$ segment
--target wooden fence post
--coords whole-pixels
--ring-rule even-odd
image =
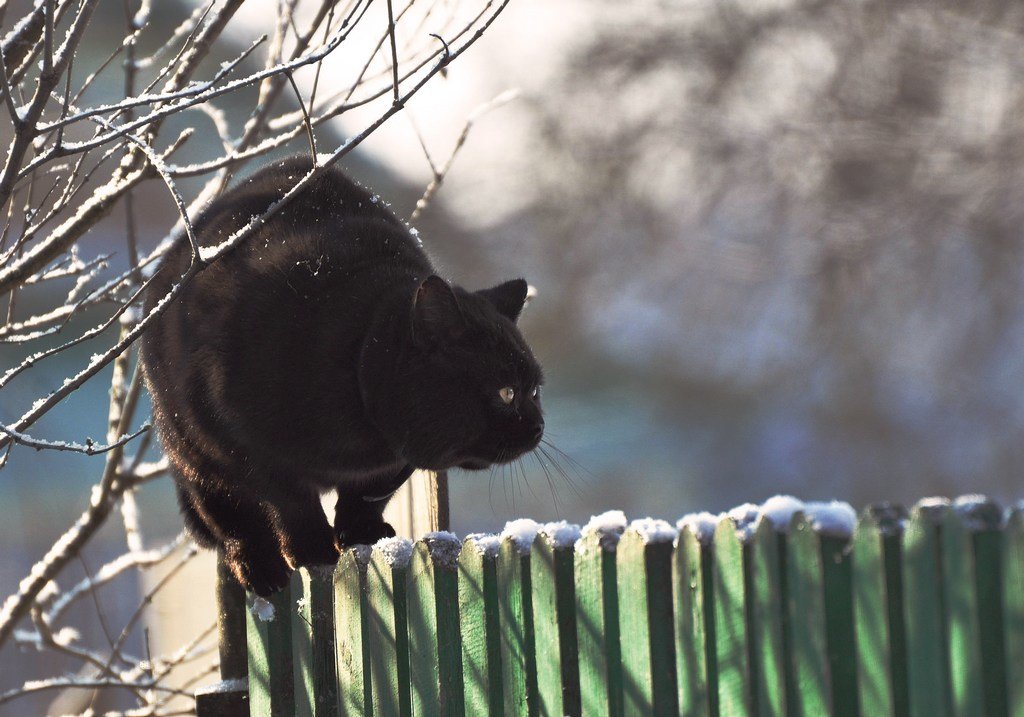
[[[246,637],[245,592],[227,567],[222,554],[218,551],[217,568],[217,615],[221,682],[201,689],[195,694],[197,717],[245,717],[249,716],[248,669]]]

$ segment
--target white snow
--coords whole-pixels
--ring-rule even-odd
[[[471,533],[464,538],[466,542],[472,541],[482,555],[491,558],[496,557],[500,548],[501,536],[496,534],[480,533]]]
[[[668,542],[674,541],[678,534],[676,528],[664,520],[647,517],[634,520],[628,526],[638,533],[645,544]]]
[[[760,507],[751,503],[746,503],[735,507],[728,511],[723,517],[733,520],[736,526],[738,536],[742,542],[747,542],[752,539],[759,524],[760,514]]]
[[[717,516],[707,512],[703,512],[686,515],[676,523],[680,531],[688,527],[703,544],[711,543],[718,524],[721,520],[730,519],[736,524],[737,533],[742,543],[751,540],[762,523],[766,520],[776,532],[789,533],[792,518],[798,513],[804,513],[816,532],[835,537],[851,537],[856,524],[856,513],[850,505],[841,501],[819,502],[805,502],[788,495],[775,495],[760,505],[749,503],[743,504]]]
[[[706,545],[711,543],[719,521],[719,517],[709,512],[704,511],[700,512],[688,514],[684,516],[677,521],[677,529],[681,532],[688,527],[699,542]]]
[[[275,608],[269,601],[261,597],[256,597],[253,602],[251,609],[254,615],[260,620],[264,622],[274,621],[275,615]]]
[[[761,519],[770,521],[775,531],[788,534],[793,516],[798,512],[805,510],[805,503],[797,498],[787,495],[776,495],[765,501],[761,507]]]
[[[364,565],[364,566],[368,564],[372,556],[372,549],[370,546],[362,545],[356,545],[349,548],[353,554],[358,564]]]
[[[518,551],[522,554],[527,554],[531,551],[532,544],[541,525],[531,519],[521,518],[506,523],[501,535],[503,539],[508,538],[515,544]]]
[[[934,497],[923,498],[915,504],[915,508],[931,509],[948,507],[951,504],[948,498],[940,496],[936,496]]]
[[[235,678],[220,681],[212,684],[202,689],[201,692],[206,693],[221,693],[246,691],[248,688],[248,678]]]
[[[455,534],[447,531],[427,532],[422,539],[435,563],[451,568],[456,567],[462,543]]]
[[[393,568],[402,568],[407,566],[410,562],[413,550],[413,542],[409,539],[398,537],[389,537],[380,540],[372,547],[383,555],[388,564]]]
[[[957,514],[968,529],[974,531],[992,529],[1000,527],[1003,522],[1003,514],[999,507],[985,496],[978,494],[959,496],[952,502],[952,508]]]
[[[628,521],[623,511],[619,510],[610,510],[598,515],[592,516],[582,530],[582,535],[589,535],[596,534],[602,549],[613,552],[619,540],[628,525]]]
[[[132,306],[126,309],[119,318],[120,324],[123,326],[132,326],[140,321],[142,317],[142,309],[138,307]],[[95,360],[96,355],[92,356]]]
[[[541,528],[540,532],[547,536],[555,548],[565,548],[572,547],[581,536],[581,530],[579,525],[570,523],[564,521],[551,522],[544,524]]]
[[[829,537],[846,538],[851,537],[856,526],[857,518],[856,512],[848,503],[840,501],[831,501],[829,502],[807,502],[804,507],[804,512],[816,532]]]

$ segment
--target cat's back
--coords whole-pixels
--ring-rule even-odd
[[[293,277],[296,265],[321,267],[309,273],[317,280],[298,294],[318,290],[331,281],[344,281],[357,268],[379,268],[384,274],[395,268],[418,274],[431,271],[429,260],[409,228],[397,219],[377,195],[357,184],[336,167],[327,168],[252,234],[191,279],[169,312],[188,311],[190,301],[219,305],[231,302],[237,294],[252,293],[253,287],[280,284],[296,294],[296,280],[309,283],[304,271]],[[215,247],[227,241],[253,219],[284,198],[294,185],[313,169],[312,159],[299,155],[271,163],[241,180],[200,214],[192,223],[200,247]],[[183,238],[163,258],[146,300],[148,310],[186,274],[192,262],[192,246]]]
[[[325,441],[314,440],[326,429],[328,407],[359,405],[354,369],[360,347],[382,293],[432,272],[428,259],[405,225],[393,216],[381,200],[336,169],[329,168],[245,241],[196,274],[143,337],[143,359],[155,409],[168,426],[175,421],[219,435],[218,442],[233,434],[241,446],[254,444],[253,436],[268,435],[307,454]],[[271,164],[243,179],[196,218],[194,226],[201,246],[216,246],[279,200],[313,168],[309,158],[295,157]],[[170,250],[145,298],[150,308],[189,270],[192,249],[186,240]]]

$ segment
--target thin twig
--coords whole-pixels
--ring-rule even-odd
[[[390,42],[392,59],[392,67],[394,100],[395,104],[399,102],[399,76],[397,46],[395,36],[395,22],[392,4],[392,0],[387,0],[386,4],[387,8],[389,25],[388,26],[388,33],[390,38]]]
[[[303,116],[310,148],[311,155],[314,165],[318,160],[318,155],[314,133],[310,118],[298,87],[295,81],[292,73],[287,73],[288,80],[294,92],[301,109]]]
[[[433,196],[441,186],[451,167],[458,153],[465,143],[475,122],[484,114],[517,98],[519,94],[518,90],[508,90],[498,95],[488,102],[476,108],[468,117],[444,166],[439,170],[435,169],[425,145],[421,142],[429,164],[434,171],[434,175],[421,197],[417,202],[409,220],[411,222],[416,220],[426,208]]]

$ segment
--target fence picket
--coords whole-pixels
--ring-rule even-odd
[[[960,716],[984,714],[988,717],[1002,717],[1006,715],[1005,673],[1003,669],[1002,606],[999,596],[1001,579],[1001,536],[999,530],[1002,518],[1000,509],[994,503],[956,501],[945,522],[942,537],[942,568],[949,634],[950,673],[953,711]]]
[[[860,714],[855,646],[856,642],[853,617],[853,591],[849,536],[819,535],[821,555],[824,612],[828,660],[831,714],[837,717],[856,717]]]
[[[712,574],[712,556],[709,536],[707,542],[702,542],[690,527],[683,527],[677,542],[673,564],[675,591],[677,680],[681,713],[690,717],[714,717],[718,716],[715,643]]]
[[[799,717],[822,717],[832,714],[831,708],[828,651],[825,623],[825,616],[822,554],[819,537],[808,520],[798,513],[793,519],[788,545],[787,571],[789,623],[791,630],[793,669],[795,691],[790,702],[790,713]]]
[[[747,582],[745,574],[744,546],[734,521],[728,518],[720,522],[714,534],[713,545],[713,580],[715,600],[714,618],[719,709],[724,716],[751,717],[755,714],[753,702],[754,696],[747,617]]]
[[[295,687],[296,715],[300,717],[337,717],[338,707],[333,590],[331,571],[326,569],[302,570],[295,571],[291,580],[293,602],[290,609],[294,612],[292,620],[293,660],[293,678]]]
[[[575,560],[576,582],[576,616],[582,713],[588,717],[621,717],[623,713],[623,680],[619,634],[619,607],[616,566],[616,545],[619,539],[618,532],[587,529],[578,546]]]
[[[1008,692],[1008,713],[1013,717],[1024,717],[1024,504],[1019,504],[1010,511],[1006,522],[1003,558],[1004,589],[1003,602],[1006,642],[1005,662]]]
[[[626,530],[617,547],[617,573],[619,596],[621,646],[624,677],[624,711],[626,715],[676,715],[678,711],[678,695],[676,681],[674,622],[672,592],[672,539],[641,533],[633,526]],[[675,531],[665,523],[664,528]]]
[[[374,546],[367,568],[370,676],[373,712],[380,717],[411,717],[407,612],[407,579],[412,542],[394,537],[389,542],[381,541]]]
[[[343,717],[373,717],[373,710],[370,671],[369,642],[369,610],[366,578],[370,550],[366,545],[343,550],[334,577],[334,597],[336,636],[336,661],[338,682],[339,712]]]
[[[412,713],[417,717],[461,717],[465,714],[463,688],[461,639],[459,629],[457,566],[460,542],[450,534],[430,533],[416,544],[408,573],[407,599],[408,603],[409,646]]]
[[[942,574],[942,530],[948,509],[947,504],[931,502],[919,502],[913,509],[904,534],[903,547],[903,568],[905,624],[907,632],[908,680],[911,715],[915,717],[952,717],[952,700],[950,688],[949,661]]]
[[[294,688],[292,660],[292,610],[291,587],[287,586],[267,599],[270,607],[261,609],[263,617],[253,613],[253,597],[249,597],[247,615],[248,666],[251,714],[269,717],[292,717],[295,711]]]
[[[502,541],[497,560],[498,594],[502,675],[502,690],[506,717],[534,717],[539,714],[535,641],[532,602],[532,567],[529,546],[522,548],[512,539],[507,538]]]
[[[532,548],[532,599],[537,660],[539,708],[541,715],[580,717],[581,711],[577,634],[575,608],[574,558],[575,552],[572,539],[560,542],[553,536],[543,531],[537,535]],[[578,534],[578,526],[566,526],[566,532]]]
[[[761,520],[749,545],[745,547],[749,562],[746,568],[748,576],[748,628],[755,659],[751,667],[758,672],[754,681],[756,714],[762,717],[783,717],[786,713],[786,664],[787,656],[783,636],[785,608],[784,598],[786,576],[781,569],[780,550],[785,550],[785,536],[777,531],[770,520]]]
[[[853,573],[856,641],[858,665],[858,682],[862,714],[880,717],[909,717],[909,707],[907,691],[905,635],[903,613],[903,591],[901,567],[901,548],[902,522],[907,515],[903,509],[886,504],[867,508],[860,518],[854,538],[853,559]]]
[[[466,715],[500,717],[503,713],[501,655],[496,559],[497,536],[480,536],[466,538],[459,556],[458,598],[461,626],[462,662]]]

